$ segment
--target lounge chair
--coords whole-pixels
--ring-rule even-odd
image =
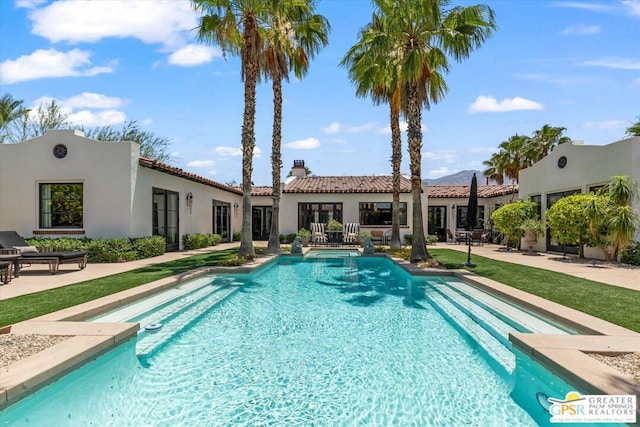
[[[345,223],[343,226],[343,244],[359,244],[359,236],[358,236],[360,224],[358,223]]]
[[[85,269],[87,262],[87,253],[82,251],[39,252],[35,246],[30,246],[16,231],[0,231],[0,252],[12,252],[19,251],[20,256],[19,261],[20,266],[24,265],[39,264],[48,264],[50,273],[55,274],[58,272],[60,264],[77,263],[80,269]]]
[[[327,244],[328,242],[327,235],[325,231],[325,223],[311,223],[310,227],[312,235],[311,236],[311,241],[313,246],[316,246],[320,244]]]
[[[383,245],[384,243],[384,232],[381,230],[372,230],[371,233],[371,239],[375,246],[376,245]]]

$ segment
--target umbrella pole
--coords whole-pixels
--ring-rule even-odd
[[[471,237],[468,233],[467,235],[468,253],[468,257],[467,262],[463,265],[471,268],[475,268],[477,265],[473,263],[471,263]]]

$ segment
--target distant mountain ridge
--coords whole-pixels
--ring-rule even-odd
[[[453,174],[434,179],[429,179],[423,180],[429,185],[470,185],[473,174],[475,173],[478,181],[478,185],[486,185],[486,179],[480,170],[464,170]],[[493,185],[497,183],[490,179],[489,184]]]

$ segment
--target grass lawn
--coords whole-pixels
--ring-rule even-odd
[[[471,261],[477,264],[476,268],[470,270],[482,276],[606,320],[640,333],[640,292],[545,270],[490,259],[473,255]],[[237,257],[238,249],[231,249],[186,258],[63,287],[0,301],[0,326],[11,324],[75,305],[203,266],[212,266]],[[449,268],[459,268],[462,263],[466,262],[467,254],[454,250],[429,248],[429,253]]]

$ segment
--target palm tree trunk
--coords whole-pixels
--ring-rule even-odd
[[[400,116],[399,109],[394,106],[393,101],[390,104],[390,123],[392,138],[392,155],[391,159],[392,167],[392,189],[393,193],[392,214],[392,232],[390,246],[393,249],[399,249],[401,245],[399,221],[400,180],[400,171],[402,156],[401,140],[400,121]]]
[[[408,141],[410,160],[411,183],[412,195],[412,216],[413,238],[410,262],[414,263],[427,260],[429,257],[426,247],[423,225],[423,220],[421,198],[422,189],[421,170],[421,154],[422,144],[421,121],[421,114],[417,83],[409,82],[407,89]]]
[[[256,87],[258,72],[258,61],[255,44],[257,40],[254,33],[257,31],[255,19],[250,18],[245,21],[243,37],[244,42],[242,56],[244,64],[245,79],[244,98],[244,111],[242,131],[242,187],[243,195],[242,234],[239,255],[252,260],[255,256],[252,240],[252,209],[251,200],[252,178],[252,160],[255,142]]]
[[[268,253],[277,253],[280,251],[279,232],[279,212],[280,190],[280,184],[282,163],[281,158],[282,109],[282,85],[280,76],[272,76],[273,100],[274,111],[273,122],[272,149],[271,159],[272,163],[272,183],[273,195],[272,216],[268,246]]]

